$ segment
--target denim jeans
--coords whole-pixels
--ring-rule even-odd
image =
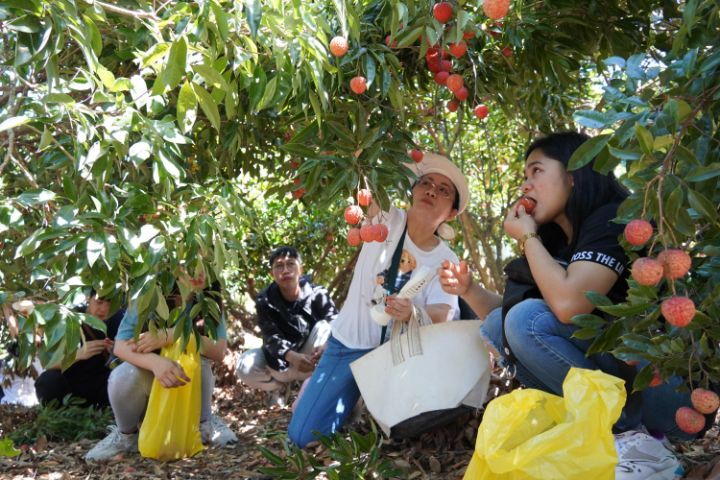
[[[291,419],[288,429],[288,436],[297,445],[303,449],[309,442],[317,439],[317,435],[329,435],[339,430],[347,419],[361,395],[350,368],[350,363],[367,353],[371,349],[350,349],[331,336],[327,343],[326,348],[302,395],[299,400]]]
[[[570,338],[579,327],[561,323],[542,299],[527,299],[515,305],[509,310],[505,320],[505,330],[508,344],[516,358],[517,377],[525,386],[549,392],[558,395],[562,395],[562,383],[571,367],[599,370],[614,376],[620,377],[618,361],[609,353],[585,355],[592,341]],[[676,410],[681,406],[690,406],[689,393],[675,391],[676,387],[683,381],[679,378],[671,378],[660,386],[643,390],[641,412],[631,415],[625,410],[614,427],[620,431],[639,427],[641,423],[652,432],[661,433],[676,439],[693,438],[679,430],[674,420]],[[503,353],[501,307],[489,312],[481,327],[481,333],[496,350]]]

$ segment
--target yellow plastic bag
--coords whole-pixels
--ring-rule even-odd
[[[518,390],[489,402],[478,431],[475,451],[463,480],[560,479],[614,479],[617,457],[611,427],[618,419],[627,398],[623,380],[599,371],[571,368],[563,384],[564,398],[533,389]]]
[[[162,349],[161,355],[179,363],[191,381],[181,387],[173,388],[165,388],[154,378],[145,416],[140,429],[138,443],[139,450],[142,456],[167,461],[195,455],[203,449],[199,428],[201,401],[201,370],[200,359],[195,338],[191,337],[185,350],[181,349],[180,339],[172,345]]]

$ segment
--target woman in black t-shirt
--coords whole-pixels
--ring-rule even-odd
[[[619,205],[629,194],[612,174],[603,175],[595,171],[592,162],[577,170],[568,171],[567,166],[572,154],[590,137],[572,132],[552,134],[535,142],[526,151],[525,180],[522,186],[523,199],[509,209],[504,225],[505,232],[519,243],[532,279],[537,287],[533,298],[522,297],[510,308],[500,295],[490,292],[473,282],[466,264],[454,265],[446,263],[439,273],[445,291],[461,296],[485,322],[481,329],[484,336],[505,362],[513,354],[518,379],[527,386],[562,395],[562,383],[571,367],[599,370],[626,379],[626,387],[630,389],[635,370],[608,354],[585,356],[591,341],[572,338],[572,334],[580,328],[571,323],[572,316],[594,312],[595,306],[584,296],[588,290],[606,295],[615,302],[623,302],[627,293],[627,259],[618,239],[624,227],[613,222]],[[674,413],[680,405],[690,405],[689,396],[675,391],[679,378],[654,388],[664,394],[631,396],[615,429],[619,432],[644,425],[673,437],[688,438],[675,426]],[[503,324],[508,349],[503,348]]]

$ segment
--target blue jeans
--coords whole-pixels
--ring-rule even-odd
[[[303,449],[310,441],[317,440],[318,435],[324,436],[334,433],[340,429],[348,417],[360,397],[360,393],[350,368],[350,363],[366,354],[372,349],[350,349],[331,336],[327,343],[327,346],[303,394],[300,398],[291,419],[288,429],[288,437],[297,445]]]
[[[619,362],[609,353],[585,355],[592,341],[570,338],[579,327],[561,323],[542,299],[527,299],[515,305],[509,310],[505,320],[505,329],[508,343],[517,360],[517,378],[526,386],[562,396],[562,383],[571,367],[599,370],[620,378]],[[693,438],[679,430],[674,420],[676,410],[681,406],[690,406],[689,393],[682,393],[675,390],[683,379],[673,377],[658,387],[644,389],[642,393],[642,411],[632,415],[624,411],[615,426],[620,431],[638,427],[641,423],[651,431],[661,433],[673,438],[683,440]],[[488,314],[481,327],[481,333],[497,351],[503,353],[501,308],[497,308]]]

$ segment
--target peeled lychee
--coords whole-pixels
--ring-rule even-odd
[[[350,246],[359,246],[362,242],[361,236],[361,232],[359,228],[351,228],[348,232],[346,237],[347,241]]]
[[[689,407],[681,407],[677,409],[675,416],[675,420],[679,428],[683,431],[689,434],[695,434],[701,431],[705,425],[705,417],[700,413]]]
[[[691,266],[691,258],[687,253],[679,249],[666,249],[658,254],[657,259],[663,264],[665,277],[670,280],[675,280],[684,276],[689,270]]]
[[[372,192],[368,189],[361,189],[358,193],[357,197],[358,203],[361,206],[369,206],[372,200]]]
[[[629,244],[635,246],[642,246],[650,239],[653,233],[653,228],[649,221],[639,219],[635,219],[627,224],[624,230],[624,236]]]
[[[350,205],[345,209],[344,213],[344,217],[347,222],[352,225],[355,225],[359,223],[363,217],[363,212],[360,206],[354,205]]]
[[[666,321],[672,325],[678,327],[685,327],[690,323],[695,315],[696,311],[694,302],[689,298],[681,296],[674,296],[664,300],[661,304],[661,312]]]
[[[633,264],[631,275],[634,280],[639,284],[645,286],[655,286],[662,279],[663,273],[663,266],[658,260],[648,257],[637,258]]]
[[[696,388],[691,393],[691,401],[695,410],[702,414],[711,414],[716,412],[720,406],[720,398],[717,393],[700,388]]]
[[[509,6],[510,0],[484,0],[483,6],[483,10],[486,16],[494,20],[502,19],[507,13]]]

